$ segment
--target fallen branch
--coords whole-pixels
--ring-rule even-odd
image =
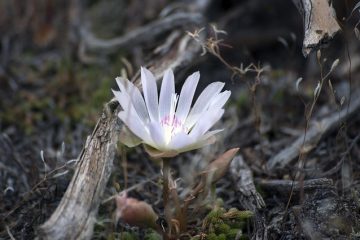
[[[87,140],[87,142],[79,157],[77,168],[71,181],[59,205],[48,221],[41,226],[38,233],[40,238],[45,239],[89,239],[92,235],[93,227],[100,199],[104,191],[107,181],[110,176],[117,145],[120,128],[116,114],[116,106],[108,104],[97,124],[92,134]]]
[[[307,130],[305,141],[304,140],[304,133],[300,136],[288,147],[282,150],[268,161],[267,166],[268,169],[271,170],[275,168],[283,168],[287,165],[292,163],[302,151],[304,153],[310,151],[315,148],[322,137],[328,133],[342,122],[344,122],[346,119],[359,110],[360,106],[360,89],[358,92],[354,93],[351,99],[350,105],[339,112],[335,112],[329,116],[321,120],[313,122],[312,126]]]
[[[92,134],[88,139],[86,144],[78,159],[78,164],[73,177],[59,205],[50,218],[38,229],[38,235],[40,239],[90,239],[93,232],[93,226],[106,184],[110,176],[113,163],[116,153],[116,148],[119,138],[119,131],[121,124],[117,116],[119,109],[118,103],[112,100],[106,106]],[[185,36],[178,41],[165,55],[161,56],[150,63],[150,68],[158,81],[161,78],[164,70],[171,67],[175,71],[190,64],[195,57],[199,55],[201,48],[187,36]],[[132,80],[139,83],[138,74]]]
[[[325,0],[292,0],[298,9],[303,18],[304,28],[303,53],[305,57],[309,55],[309,53],[321,47],[332,39],[337,32],[341,30],[339,25],[336,20],[335,11],[331,5],[329,5],[329,1]]]

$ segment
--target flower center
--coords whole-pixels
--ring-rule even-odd
[[[171,137],[180,132],[183,131],[183,125],[179,119],[178,120],[174,114],[172,115],[168,115],[162,118],[160,123],[164,128],[165,133],[165,137],[167,144],[171,139]]]
[[[180,132],[187,132],[186,127],[185,127],[183,122],[175,116],[175,110],[178,99],[178,98],[177,94],[173,94],[171,100],[171,105],[170,109],[169,114],[160,119],[160,123],[161,125],[164,129],[164,134],[166,143],[169,143],[174,135]]]

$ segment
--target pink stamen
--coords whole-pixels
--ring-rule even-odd
[[[187,129],[179,119],[174,115],[167,115],[161,119],[160,124],[164,127],[168,127],[170,131],[171,135],[175,135],[174,134],[179,132],[182,131],[187,133]]]

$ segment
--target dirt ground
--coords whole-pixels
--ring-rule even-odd
[[[175,69],[176,89],[180,89],[185,78],[194,71],[200,71],[201,76],[196,95],[208,84],[215,81],[226,82],[225,88],[232,92],[223,117],[217,126],[224,130],[216,143],[198,150],[180,154],[171,161],[172,174],[178,185],[177,191],[181,198],[195,184],[200,173],[208,163],[230,148],[241,148],[223,178],[216,183],[205,203],[190,214],[187,229],[176,236],[181,239],[360,239],[360,86],[360,48],[357,24],[360,20],[360,14],[355,1],[333,1],[341,31],[331,40],[305,57],[302,52],[304,29],[302,18],[292,1],[279,0],[263,1],[256,0],[202,1],[135,0],[81,1],[33,0],[24,4],[18,0],[2,0],[0,6],[0,239],[32,239],[42,237],[39,227],[48,220],[60,203],[78,165],[77,160],[106,103],[113,99],[111,89],[116,89],[115,77],[125,73],[130,78],[136,76],[141,66],[149,66],[184,36],[192,35],[191,41],[201,49],[190,60]],[[101,197],[91,239],[162,239],[155,231],[115,221],[115,202],[110,198],[126,188],[129,196],[150,203],[161,220],[163,216],[162,185],[160,165],[150,159],[142,147],[125,148],[119,144],[109,179]],[[178,13],[197,13],[201,20],[183,19],[177,23],[155,24]],[[124,35],[117,46],[97,45],[95,36],[101,39],[114,39]],[[153,28],[138,37],[131,38],[147,25]],[[227,218],[235,207],[239,212],[239,218]],[[193,34],[202,28],[199,39]],[[217,218],[210,218],[216,209]]]

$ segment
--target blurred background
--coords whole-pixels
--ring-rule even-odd
[[[47,220],[58,204],[71,178],[75,166],[71,161],[77,158],[99,117],[105,104],[112,99],[111,88],[116,88],[115,77],[122,75],[133,78],[141,66],[148,66],[169,50],[174,42],[184,36],[202,28],[200,45],[216,42],[220,55],[196,52],[196,56],[185,66],[178,68],[176,76],[178,85],[191,73],[198,70],[202,73],[198,92],[207,84],[214,81],[226,81],[226,88],[233,91],[226,118],[233,131],[222,144],[228,147],[238,146],[257,178],[288,178],[293,169],[287,168],[272,172],[264,170],[265,162],[303,133],[306,122],[305,113],[313,101],[314,91],[322,76],[329,72],[335,60],[339,58],[339,63],[326,81],[311,118],[320,118],[343,109],[349,101],[349,91],[357,92],[360,65],[358,32],[357,27],[360,15],[356,6],[356,1],[333,1],[342,31],[336,35],[321,52],[321,61],[314,51],[306,59],[301,51],[304,31],[302,17],[292,1],[280,0],[263,1],[259,0],[199,0],[193,1],[143,0],[0,0],[0,239],[10,239],[9,231],[17,239],[31,239],[35,237],[37,227]],[[324,172],[340,158],[360,131],[360,115],[357,110],[345,125],[341,124],[316,146],[310,158],[313,162],[308,167]],[[351,172],[343,178],[338,171],[330,176],[334,181],[338,191],[345,191],[358,182],[359,143],[355,142],[349,153]],[[272,229],[272,239],[278,239],[288,231],[289,236],[304,236],[293,228],[294,219],[290,224],[280,231]],[[277,205],[285,209],[286,202],[264,191],[268,200],[268,213]],[[115,229],[100,226],[93,238],[109,238]],[[167,25],[163,20],[182,13],[193,14],[194,18],[181,18]],[[250,66],[249,70],[235,76],[231,67]],[[345,226],[341,226],[342,236],[348,236],[352,232]],[[46,174],[58,168],[57,175],[46,180]],[[103,207],[101,216],[108,216],[111,207]],[[147,174],[141,171],[140,176],[127,184],[134,184]],[[120,172],[110,182],[122,181]],[[353,219],[358,219],[359,208],[355,207]],[[155,197],[135,193],[143,199],[150,199]],[[115,173],[121,166],[115,166]],[[331,88],[327,82],[331,78]]]

